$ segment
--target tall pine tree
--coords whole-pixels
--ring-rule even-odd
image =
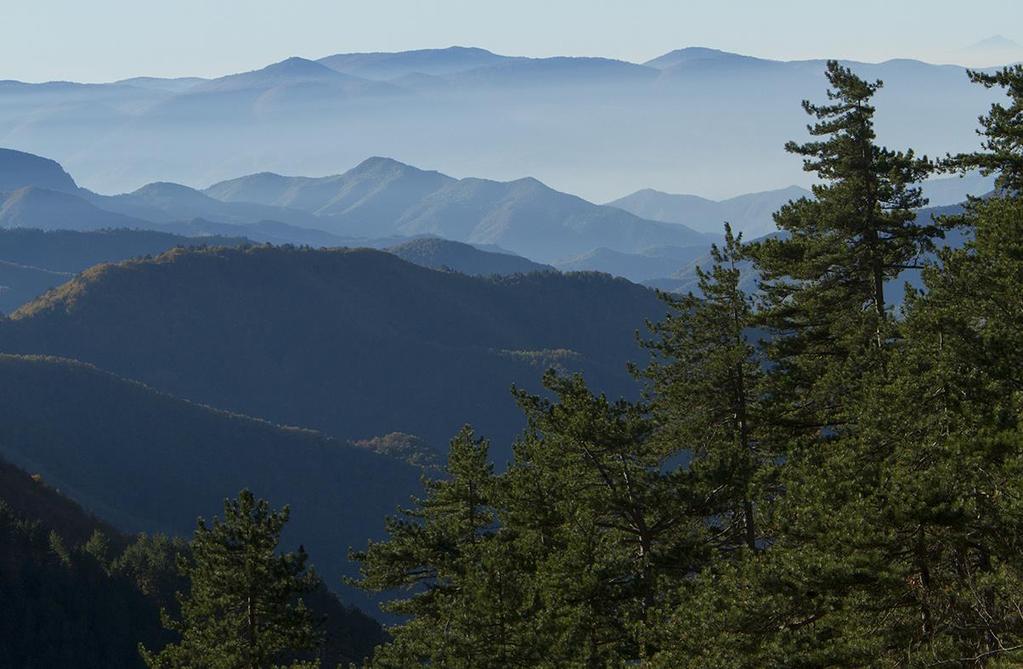
[[[257,500],[249,490],[242,490],[237,500],[225,500],[223,520],[215,518],[210,526],[200,519],[187,557],[182,557],[179,565],[183,576],[190,580],[190,591],[180,596],[181,618],[173,620],[165,613],[165,624],[180,635],[180,640],[155,653],[141,648],[146,664],[154,669],[189,669],[197,667],[215,667],[219,669],[269,669],[282,666],[310,666],[301,663],[285,664],[298,653],[314,649],[318,640],[313,618],[300,597],[316,587],[317,577],[306,567],[307,556],[303,549],[285,554],[278,554],[280,535],[288,519],[288,507],[274,512],[265,500]]]
[[[371,666],[395,669],[423,665],[457,668],[521,666],[520,648],[528,654],[537,653],[536,644],[522,642],[524,619],[517,615],[521,601],[520,564],[509,558],[509,544],[499,534],[495,509],[498,503],[497,479],[488,458],[488,441],[476,437],[468,425],[451,441],[444,478],[424,480],[427,495],[399,517],[387,519],[388,540],[371,543],[365,551],[353,553],[352,558],[360,563],[361,578],[353,584],[370,591],[399,594],[385,609],[410,618],[391,630],[394,640],[377,651]]]
[[[666,452],[685,452],[690,483],[695,493],[706,501],[704,510],[713,544],[728,552],[741,545],[754,551],[763,535],[757,519],[761,493],[768,481],[772,455],[763,437],[761,386],[764,374],[754,340],[752,298],[740,288],[744,255],[741,241],[726,223],[724,247],[712,246],[712,265],[708,271],[697,267],[700,296],[660,294],[671,310],[664,320],[649,325],[654,338],[644,344],[652,355],[652,362],[640,375],[648,381],[651,410],[657,429],[654,439],[664,443]]]
[[[847,420],[843,408],[863,371],[877,365],[893,336],[890,308],[885,296],[885,283],[906,269],[919,266],[920,255],[933,249],[933,239],[943,233],[935,222],[919,220],[915,210],[927,203],[916,184],[932,171],[931,163],[909,151],[895,151],[876,145],[871,99],[883,83],[866,81],[835,61],[827,62],[828,104],[802,103],[806,112],[817,120],[807,128],[818,139],[801,144],[789,141],[785,149],[804,158],[804,169],[820,179],[813,187],[813,196],[784,205],[774,217],[781,234],[751,245],[749,251],[762,277],[763,306],[759,318],[770,333],[769,356],[772,362],[773,395],[779,403],[777,418],[795,432],[815,433],[824,428],[839,428]]]

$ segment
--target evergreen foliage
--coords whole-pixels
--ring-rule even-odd
[[[996,188],[1018,198],[1023,192],[1023,94],[1023,64],[1017,64],[992,73],[973,71],[968,73],[971,80],[987,88],[1002,88],[1009,99],[1008,105],[994,102],[987,115],[979,117],[981,128],[977,132],[983,139],[981,151],[958,155],[950,161],[951,167],[961,169],[979,169],[983,175],[996,174]]]
[[[223,520],[215,518],[209,525],[200,518],[188,556],[179,558],[179,568],[190,584],[188,592],[180,597],[180,619],[164,614],[165,625],[180,635],[180,640],[155,653],[142,648],[143,657],[150,668],[221,667],[225,669],[267,669],[282,666],[279,662],[300,652],[314,650],[318,641],[313,617],[302,598],[316,587],[317,577],[306,567],[307,555],[301,547],[295,552],[278,554],[280,536],[289,516],[288,507],[274,512],[265,500],[257,500],[249,490],[243,490],[236,500],[225,500]],[[313,666],[288,662],[289,667]]]
[[[813,197],[786,204],[775,217],[784,234],[747,246],[730,233],[699,278],[701,296],[666,296],[668,317],[651,325],[651,364],[635,371],[648,385],[643,403],[609,402],[588,392],[580,377],[546,376],[554,400],[518,394],[530,427],[517,442],[510,468],[494,475],[478,450],[473,470],[489,492],[463,508],[479,508],[478,524],[443,546],[473,547],[475,572],[450,570],[443,577],[444,606],[500,623],[500,645],[484,634],[490,625],[460,627],[459,640],[485,666],[577,667],[645,666],[662,668],[1011,667],[1023,664],[1023,221],[1020,186],[1019,97],[1021,68],[970,76],[980,85],[1006,87],[1012,105],[995,105],[981,121],[985,144],[979,153],[956,157],[954,165],[998,172],[1000,189],[989,198],[969,202],[962,216],[928,221],[915,212],[925,204],[917,184],[934,168],[928,160],[875,145],[871,97],[878,88],[835,62],[828,63],[830,105],[805,104],[817,141],[788,145],[820,179]],[[371,577],[385,568],[432,575],[446,553],[425,551],[410,560],[406,547],[432,524],[425,516],[467,472],[454,460],[443,483],[434,484],[390,539],[361,554],[364,587],[382,591],[404,582]],[[404,610],[411,617],[374,657],[374,666],[473,666],[465,657],[455,662],[433,650],[442,616],[415,607]],[[904,309],[895,312],[885,296],[885,284],[908,267],[923,269],[923,289],[908,289]],[[738,268],[750,259],[763,278],[759,300],[741,291]],[[963,248],[938,248],[934,241],[955,225],[968,241]]]

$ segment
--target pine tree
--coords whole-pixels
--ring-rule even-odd
[[[876,423],[875,433],[884,433],[892,455],[885,494],[904,531],[916,534],[912,569],[907,570],[908,596],[919,604],[921,625],[906,645],[922,650],[932,663],[968,666],[1016,666],[1023,655],[1023,505],[1023,399],[1020,371],[1023,367],[1023,195],[1023,144],[1023,69],[1014,66],[992,75],[969,73],[975,83],[1007,87],[1012,105],[995,104],[981,120],[982,150],[949,161],[952,167],[998,174],[997,189],[991,198],[970,200],[956,222],[972,232],[964,248],[942,250],[939,262],[925,271],[926,291],[908,293],[905,328],[906,344],[894,362],[898,373],[887,385],[875,389],[877,400],[865,407],[864,414]]]
[[[501,520],[515,532],[536,587],[538,633],[551,666],[606,667],[643,659],[656,651],[650,642],[659,617],[674,604],[674,589],[669,585],[706,561],[710,549],[701,515],[693,510],[702,503],[688,485],[686,474],[673,465],[678,453],[651,438],[653,425],[644,405],[593,395],[579,376],[564,378],[549,371],[543,381],[556,400],[519,393],[519,401],[528,419],[528,430],[515,446],[515,461],[505,476],[507,506]]]
[[[757,393],[760,439],[778,459],[777,497],[763,515],[767,533],[763,554],[746,554],[733,564],[716,562],[688,589],[692,604],[675,612],[672,624],[682,630],[668,636],[692,653],[689,659],[670,653],[662,666],[848,666],[867,664],[901,642],[904,628],[876,624],[902,611],[903,573],[893,568],[888,550],[905,550],[905,543],[889,534],[895,524],[883,496],[875,493],[884,479],[884,455],[856,423],[862,420],[866,387],[884,377],[900,332],[885,295],[885,283],[917,264],[943,230],[938,224],[918,220],[915,210],[926,203],[915,184],[931,170],[931,164],[909,152],[892,151],[875,145],[871,99],[882,83],[864,81],[836,62],[828,62],[829,105],[804,104],[805,111],[817,120],[808,130],[818,139],[801,145],[790,141],[786,149],[804,157],[804,168],[821,179],[809,197],[787,204],[774,216],[781,234],[746,248],[761,275],[762,305],[754,321],[764,326],[765,375]],[[741,654],[718,650],[722,647],[744,649]]]
[[[249,490],[242,490],[237,500],[225,500],[223,520],[215,518],[209,526],[201,518],[192,541],[190,555],[180,558],[179,569],[190,582],[190,592],[180,596],[181,618],[173,619],[165,614],[165,625],[180,635],[180,640],[155,653],[141,648],[147,666],[160,669],[206,667],[229,669],[269,669],[290,661],[295,654],[314,649],[318,640],[312,615],[304,606],[301,596],[315,588],[317,577],[306,565],[307,555],[301,547],[295,552],[278,554],[280,535],[288,519],[288,507],[274,512],[265,500],[257,500]],[[307,666],[295,663],[286,666]]]
[[[387,519],[388,540],[370,543],[366,551],[351,554],[360,564],[361,578],[352,584],[373,592],[408,590],[412,595],[388,602],[383,608],[411,619],[391,629],[394,641],[379,649],[373,659],[373,666],[400,668],[422,665],[469,668],[515,666],[518,588],[516,563],[508,561],[505,542],[497,540],[496,479],[488,459],[489,442],[476,436],[468,425],[451,441],[444,479],[425,479],[426,496],[397,518]]]
[[[1018,64],[993,73],[970,71],[968,75],[972,81],[988,88],[998,87],[1004,89],[1009,99],[1009,104],[996,103],[992,105],[987,115],[981,117],[978,134],[984,138],[981,151],[956,156],[948,162],[948,167],[955,169],[979,169],[983,175],[996,174],[996,188],[1014,196],[1023,195],[1023,65]]]
[[[890,309],[885,297],[885,283],[906,269],[919,266],[920,255],[933,249],[933,239],[943,233],[939,224],[919,220],[915,210],[927,203],[916,184],[932,170],[931,162],[910,152],[893,151],[876,145],[871,98],[883,83],[865,81],[832,60],[827,65],[829,105],[802,104],[806,112],[817,120],[808,131],[820,139],[802,144],[788,142],[786,150],[804,157],[804,169],[815,174],[821,182],[813,186],[813,196],[784,205],[774,218],[782,234],[751,245],[749,251],[762,277],[763,307],[760,320],[770,333],[769,356],[773,364],[774,396],[787,405],[777,415],[791,429],[813,433],[825,427],[838,428],[846,419],[841,408],[864,370],[877,365],[893,336]]]
[[[657,429],[654,439],[665,444],[665,452],[683,452],[687,455],[690,484],[706,502],[704,512],[715,545],[728,552],[741,545],[754,551],[762,535],[757,520],[758,489],[767,481],[771,456],[762,438],[760,389],[763,373],[755,344],[751,342],[753,318],[752,298],[739,287],[744,254],[741,239],[725,224],[725,246],[711,248],[712,266],[709,271],[697,267],[700,296],[660,294],[671,310],[664,320],[648,325],[655,338],[644,345],[652,354],[652,363],[640,374],[649,382],[650,405]]]

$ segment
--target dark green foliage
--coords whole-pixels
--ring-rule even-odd
[[[811,432],[825,425],[840,425],[848,419],[842,415],[842,405],[850,389],[842,389],[843,382],[854,382],[864,369],[877,364],[878,352],[893,337],[884,283],[915,264],[920,254],[933,249],[933,240],[942,230],[931,222],[918,220],[913,210],[926,204],[916,183],[930,172],[931,164],[909,152],[898,152],[876,146],[871,99],[882,82],[868,83],[832,60],[827,69],[830,105],[803,104],[806,112],[818,120],[808,130],[821,139],[801,144],[790,142],[785,149],[804,157],[804,168],[822,181],[813,187],[814,199],[803,198],[783,206],[774,218],[779,228],[789,234],[754,243],[748,251],[760,272],[764,303],[759,319],[772,333],[771,358],[778,371],[771,376],[778,384],[771,392],[789,406],[777,417],[793,426],[801,426]]]
[[[813,406],[820,427],[808,432],[796,421],[775,420],[771,433],[790,445],[780,469],[780,495],[770,504],[768,550],[731,564],[716,564],[692,583],[689,602],[678,609],[663,633],[674,647],[654,664],[666,667],[816,667],[1015,666],[1023,630],[1020,602],[1018,483],[1021,457],[1019,383],[1023,263],[1020,202],[1015,198],[974,202],[956,223],[967,226],[977,238],[963,249],[942,251],[939,264],[925,269],[926,291],[910,295],[902,320],[876,314],[886,336],[874,340],[870,327],[856,327],[855,309],[870,311],[869,289],[854,300],[819,303],[814,315],[829,345],[848,343],[840,358],[829,359],[794,327],[767,346],[772,395],[780,406],[799,410],[818,397],[828,400]],[[804,276],[789,300],[768,303],[767,321],[797,304],[800,291],[813,290],[812,276]],[[839,276],[850,256],[833,240],[830,271]],[[799,265],[802,256],[766,255],[770,263]],[[818,225],[830,220],[819,211],[805,221]],[[820,363],[815,367],[797,363],[801,359]]]
[[[1002,88],[1009,99],[1008,104],[996,103],[992,105],[987,115],[981,117],[978,133],[983,139],[981,151],[969,154],[961,154],[950,160],[951,167],[958,169],[979,169],[985,175],[996,174],[996,188],[1017,197],[1023,194],[1023,65],[1017,64],[993,73],[969,72],[970,80],[987,88]]]
[[[505,443],[494,453],[500,463],[510,455],[506,443],[522,428],[522,419],[506,390],[513,383],[539,391],[537,370],[520,352],[571,350],[560,362],[568,371],[585,371],[591,383],[615,397],[636,392],[623,365],[635,352],[634,328],[662,311],[653,291],[605,275],[540,273],[490,280],[419,268],[383,252],[364,250],[316,250],[252,247],[245,249],[172,250],[159,258],[91,269],[62,288],[25,307],[0,326],[0,351],[75,357],[181,397],[291,425],[311,427],[343,439],[360,439],[397,431],[415,434],[432,443],[444,443],[467,418]]]
[[[106,543],[108,547],[127,545],[128,539],[85,513],[82,509],[47,486],[4,462],[0,462],[0,639],[0,667],[52,667],[69,666],[101,669],[134,668],[143,666],[136,651],[136,642],[161,643],[167,639],[160,629],[158,611],[153,602],[135,588],[131,578],[109,573],[109,568],[85,547]]]
[[[379,651],[374,666],[399,667],[428,664],[456,667],[559,666],[609,667],[649,653],[646,641],[670,582],[701,561],[706,548],[702,525],[686,504],[685,476],[664,470],[668,456],[650,436],[652,425],[641,407],[592,395],[578,377],[564,378],[551,374],[544,378],[557,403],[520,392],[519,400],[529,420],[529,430],[516,445],[516,459],[507,471],[496,476],[487,461],[487,446],[466,429],[452,442],[446,479],[429,482],[427,496],[401,518],[388,522],[390,539],[354,556],[362,563],[362,587],[375,591],[412,587],[415,594],[390,606],[413,619],[393,630],[395,641]]]
[[[189,591],[189,580],[178,571],[178,560],[190,552],[187,541],[162,535],[127,536],[83,511],[76,503],[44,484],[39,476],[32,477],[0,459],[0,595],[4,604],[0,609],[0,667],[144,667],[136,644],[159,648],[175,639],[161,624],[160,609],[179,615],[176,593]],[[387,638],[377,622],[355,608],[345,606],[318,579],[304,598],[317,623],[323,641],[305,658],[319,660],[325,668],[360,661]]]
[[[669,584],[704,561],[708,547],[698,508],[703,501],[693,495],[684,472],[668,465],[677,453],[652,437],[653,425],[644,406],[593,395],[579,377],[564,378],[548,373],[544,384],[555,393],[556,402],[520,393],[520,403],[529,420],[529,430],[516,445],[516,459],[504,477],[504,510],[499,517],[517,539],[521,558],[513,562],[532,571],[534,618],[544,659],[554,666],[615,666],[651,653],[647,638],[661,610],[673,599]]]
[[[1023,231],[1023,202],[1016,196],[971,203],[965,218],[975,232],[975,240],[964,249],[944,252],[941,267],[926,271],[927,291],[912,298],[906,322],[907,344],[900,353],[895,381],[875,390],[878,399],[864,407],[874,418],[875,434],[884,429],[893,446],[887,495],[903,526],[916,533],[919,547],[910,571],[924,626],[911,638],[939,658],[978,657],[995,661],[1023,644],[1023,563],[1020,559],[1023,535],[1020,501],[1023,497],[1023,437],[1023,376]]]
[[[179,558],[179,568],[190,584],[188,592],[180,597],[180,619],[166,614],[164,623],[180,636],[180,640],[157,651],[143,649],[142,654],[148,666],[155,668],[221,667],[225,669],[272,669],[283,661],[296,668],[300,664],[289,662],[299,653],[313,650],[318,645],[313,616],[301,598],[317,586],[317,578],[307,567],[307,555],[301,547],[296,552],[280,553],[278,549],[282,531],[289,518],[288,506],[274,512],[265,500],[257,500],[250,491],[243,490],[236,500],[225,500],[223,519],[216,518],[208,525],[200,519],[187,556]]]
[[[388,603],[387,610],[412,617],[410,622],[391,629],[396,641],[379,651],[374,662],[377,666],[401,668],[425,661],[451,667],[502,667],[506,652],[500,635],[509,624],[500,618],[501,608],[462,594],[471,589],[504,598],[507,594],[492,560],[499,559],[486,545],[496,528],[493,506],[496,492],[493,468],[488,462],[488,443],[475,438],[470,428],[464,428],[450,444],[446,479],[425,481],[427,496],[401,517],[388,520],[389,541],[370,544],[365,552],[352,554],[361,564],[360,587],[379,592],[398,588],[412,591],[408,598]]]
[[[655,338],[645,344],[653,354],[652,363],[641,373],[648,381],[651,406],[658,428],[656,439],[662,442],[666,453],[687,453],[692,492],[706,500],[703,512],[707,517],[716,544],[726,551],[742,545],[755,550],[762,533],[757,529],[756,508],[765,488],[774,454],[766,437],[762,395],[763,371],[754,343],[749,340],[754,322],[752,300],[741,288],[742,244],[726,223],[724,248],[712,247],[710,271],[697,268],[698,288],[702,297],[662,295],[672,310],[665,319],[649,326]]]

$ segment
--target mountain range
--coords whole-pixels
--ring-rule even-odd
[[[500,182],[471,178],[458,179],[381,157],[369,158],[344,173],[323,177],[293,177],[261,172],[214,184],[202,190],[159,181],[123,195],[100,195],[79,187],[59,163],[17,151],[0,150],[0,161],[10,193],[0,200],[0,228],[99,231],[116,228],[159,231],[165,244],[195,246],[264,243],[318,247],[368,247],[388,250],[422,266],[484,276],[534,271],[600,271],[661,288],[684,288],[692,281],[694,265],[706,261],[709,244],[720,238],[720,228],[725,220],[750,240],[774,230],[772,215],[784,202],[812,194],[797,186],[716,201],[693,195],[678,195],[645,189],[601,206],[552,189],[534,179]],[[0,311],[11,311],[81,269],[27,262],[0,251]],[[923,183],[924,193],[936,206],[948,205],[991,190],[992,178],[970,173],[964,177],[938,178]],[[111,249],[108,260],[121,260],[132,256]],[[92,241],[103,243],[111,238],[100,234]]]
[[[90,191],[131,192],[149,182],[171,181],[197,187],[250,173],[327,175],[372,155],[390,155],[406,163],[434,165],[447,173],[511,182],[528,175],[593,201],[607,201],[646,187],[667,192],[694,192],[720,199],[743,193],[809,185],[799,160],[783,152],[784,142],[806,136],[800,100],[824,98],[824,61],[775,61],[704,48],[683,48],[639,64],[606,58],[520,58],[471,47],[392,53],[334,54],[317,59],[294,57],[253,70],[212,79],[145,77],[104,84],[0,82],[0,144],[59,159]],[[973,148],[977,116],[985,110],[996,94],[968,82],[963,67],[896,59],[878,63],[846,62],[862,76],[887,82],[877,97],[879,138],[883,143],[936,156]]]
[[[249,202],[296,209],[320,216],[318,226],[334,234],[363,237],[432,235],[473,244],[493,244],[542,262],[553,262],[603,245],[630,253],[654,245],[705,246],[713,239],[681,225],[666,225],[662,222],[642,219],[618,208],[597,205],[552,189],[531,177],[506,183],[474,178],[455,179],[434,171],[426,171],[385,158],[369,158],[344,174],[319,178],[291,177],[262,173],[213,184],[204,193],[233,205]]]
[[[422,170],[388,158],[374,157],[341,174],[315,178],[260,173],[218,183],[202,191],[178,184],[157,181],[126,194],[106,196],[80,188],[54,161],[46,163],[49,170],[36,184],[31,170],[10,186],[18,186],[0,202],[0,227],[94,230],[109,228],[154,229],[192,236],[209,235],[244,237],[253,241],[321,246],[387,246],[404,239],[431,235],[481,246],[495,246],[545,263],[572,257],[603,246],[631,254],[652,246],[707,246],[717,236],[702,234],[682,225],[644,219],[616,207],[598,205],[552,189],[532,178],[501,182],[472,178],[456,179],[436,172]],[[18,164],[35,165],[36,156],[9,150],[0,153],[0,162],[16,173]],[[61,190],[44,187],[56,181],[59,169]]]
[[[643,189],[607,204],[649,219],[677,223],[685,223],[690,227],[706,233],[721,234],[723,222],[728,221],[736,231],[741,231],[750,239],[768,234],[775,229],[772,214],[789,201],[812,195],[808,190],[797,186],[790,187],[778,190],[744,195],[720,201],[716,201],[693,195],[671,194],[649,189]]]

